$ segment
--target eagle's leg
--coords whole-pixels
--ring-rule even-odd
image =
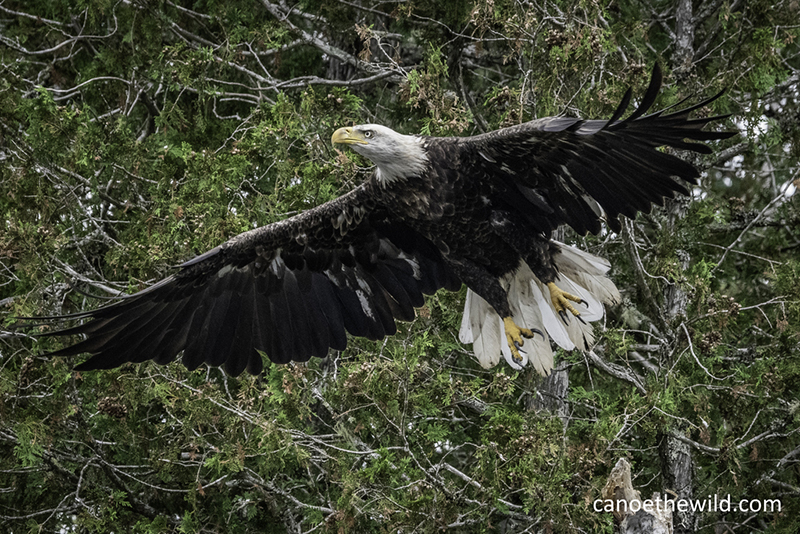
[[[555,309],[564,323],[568,322],[567,310],[580,321],[586,323],[580,316],[580,312],[574,307],[570,301],[588,306],[585,300],[581,298],[566,292],[557,287],[555,283],[558,273],[552,258],[557,250],[556,245],[548,238],[532,229],[527,228],[515,215],[509,212],[497,210],[492,212],[490,222],[497,235],[501,238],[520,255],[540,281],[546,284],[550,292],[551,300]]]
[[[547,285],[550,292],[551,302],[564,323],[567,324],[567,315],[565,310],[567,310],[581,322],[585,323],[581,317],[579,311],[572,305],[570,301],[583,304],[588,306],[585,300],[581,298],[566,292],[557,287],[554,282],[549,282]]]
[[[524,338],[532,338],[536,333],[545,338],[544,334],[537,329],[529,329],[518,326],[513,320],[506,292],[501,285],[498,279],[482,267],[468,260],[464,259],[456,262],[451,260],[447,262],[458,277],[471,289],[491,305],[503,320],[505,335],[513,359],[520,363],[523,359],[519,351],[524,343]]]
[[[534,334],[537,333],[544,337],[543,333],[536,329],[533,330],[519,327],[513,320],[512,316],[508,316],[503,318],[504,329],[507,342],[513,358],[517,363],[521,362],[523,359],[520,353],[521,348],[524,343],[523,338],[533,338]]]

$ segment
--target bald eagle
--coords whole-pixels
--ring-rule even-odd
[[[460,340],[471,344],[478,361],[487,368],[504,359],[517,369],[530,364],[543,376],[553,368],[552,342],[566,349],[589,349],[593,340],[590,322],[603,317],[603,302],[615,302],[620,294],[607,276],[609,262],[549,238],[558,225],[567,224],[580,234],[600,232],[603,220],[612,231],[620,231],[619,214],[632,218],[677,193],[689,193],[683,182],[693,183],[700,174],[694,166],[657,148],[663,146],[710,154],[710,149],[699,141],[724,139],[732,133],[701,130],[705,125],[723,117],[689,119],[690,113],[714,100],[718,95],[686,108],[645,114],[655,100],[661,84],[661,73],[657,65],[641,104],[626,119],[621,119],[632,99],[629,89],[610,120],[549,117],[471,137],[430,137],[400,134],[384,126],[370,124],[337,129],[331,142],[349,147],[374,162],[375,172],[365,183],[336,199],[285,220],[243,233],[182,265],[174,274],[150,287],[99,309],[56,318],[84,320],[76,326],[42,335],[84,335],[84,339],[51,355],[91,354],[76,370],[104,369],[149,360],[165,365],[181,354],[186,367],[223,366],[229,375],[262,371],[262,351],[274,362],[304,361],[346,348],[346,333],[377,340],[396,332],[395,320],[411,321],[427,293],[468,287]]]

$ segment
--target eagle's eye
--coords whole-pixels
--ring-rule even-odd
[[[370,130],[365,130],[363,135],[364,135],[365,138],[368,139],[373,137],[373,132]]]

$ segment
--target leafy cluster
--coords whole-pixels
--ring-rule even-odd
[[[781,499],[780,514],[708,513],[694,515],[683,528],[793,533],[800,510],[800,404],[800,288],[798,179],[800,66],[797,2],[530,2],[515,0],[372,2],[358,0],[151,2],[28,0],[0,4],[0,309],[0,521],[13,532],[612,532],[615,519],[592,509],[618,457],[632,462],[634,486],[649,497],[653,492]],[[351,338],[347,350],[304,365],[267,365],[261,376],[227,377],[219,370],[140,364],[103,372],[75,373],[76,358],[43,357],[60,342],[13,329],[14,317],[70,313],[101,305],[113,296],[147,287],[180,262],[246,230],[273,222],[336,197],[370,176],[369,161],[329,145],[336,127],[377,121],[407,134],[470,135],[546,115],[609,116],[629,85],[640,95],[656,60],[667,74],[658,108],[691,96],[728,92],[698,115],[733,113],[725,125],[743,134],[693,162],[706,172],[690,201],[675,201],[625,224],[623,233],[583,237],[562,229],[559,238],[609,259],[624,301],[608,310],[594,353],[559,353],[557,373],[543,381],[530,370],[481,369],[457,339],[465,292],[433,294],[396,336],[377,342]],[[690,449],[688,489],[679,487],[674,459],[664,451],[677,441]]]

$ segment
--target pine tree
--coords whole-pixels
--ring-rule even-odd
[[[682,498],[732,497],[730,501],[778,499],[781,511],[680,512],[673,516],[675,532],[726,531],[794,532],[800,512],[800,409],[800,286],[799,121],[800,9],[796,1],[527,2],[520,0],[369,2],[363,0],[182,2],[8,0],[0,6],[0,311],[0,519],[9,532],[576,532],[614,532],[615,516],[593,507],[620,458],[632,465],[631,482],[644,499],[656,492]],[[227,377],[221,370],[146,363],[103,372],[72,372],[81,358],[44,358],[60,342],[14,329],[15,316],[62,314],[94,307],[167,276],[172,266],[245,230],[285,218],[347,192],[370,174],[369,162],[327,142],[336,127],[377,121],[407,134],[471,135],[543,116],[609,117],[630,85],[641,95],[656,61],[666,73],[659,108],[726,89],[725,95],[701,114],[732,113],[726,125],[742,135],[715,146],[714,155],[691,160],[705,172],[691,199],[679,199],[625,224],[623,233],[584,237],[562,228],[559,238],[610,260],[624,302],[608,310],[593,353],[558,353],[558,369],[547,379],[501,366],[483,371],[457,339],[464,293],[438,293],[393,337],[377,342],[351,338],[347,350],[304,365],[268,365],[262,376]]]

